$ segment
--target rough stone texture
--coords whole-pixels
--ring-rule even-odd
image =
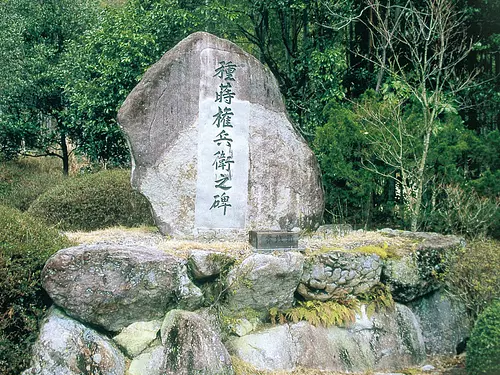
[[[186,375],[190,374],[209,375],[234,375],[230,357],[219,337],[201,317],[195,313],[181,310],[172,310],[166,315],[161,328],[161,345],[146,352],[135,358],[132,362],[129,369],[129,375]]]
[[[61,307],[71,316],[81,321],[97,325],[109,331],[117,331],[135,322],[162,318],[167,311],[174,306],[185,305],[193,309],[199,307],[203,300],[202,292],[190,281],[186,273],[186,267],[183,261],[154,248],[138,247],[128,247],[116,245],[89,245],[60,250],[47,261],[42,273],[42,285],[57,305]]]
[[[329,237],[330,236],[344,236],[354,231],[352,225],[348,224],[328,224],[326,225],[321,225],[316,231],[314,235],[315,236]]]
[[[192,250],[188,257],[188,267],[191,274],[194,279],[202,281],[218,276],[222,269],[235,262],[235,258],[227,254],[220,252],[216,252],[201,250]]]
[[[232,339],[229,345],[230,351],[245,361],[262,370],[292,370],[299,366],[324,370],[348,372],[360,372],[389,369],[400,369],[421,364],[426,355],[418,323],[410,310],[403,305],[398,305],[393,313],[380,313],[368,318],[364,312],[357,318],[356,323],[348,328],[333,327],[329,328],[315,327],[306,322],[277,326],[238,338]]]
[[[421,326],[427,354],[432,355],[453,355],[457,354],[457,346],[462,343],[469,337],[471,326],[466,311],[465,306],[459,302],[450,298],[448,295],[440,291],[437,291],[408,304],[410,308],[416,316]]]
[[[463,238],[452,235],[443,235],[438,233],[426,232],[416,232],[396,230],[388,228],[385,228],[377,231],[384,234],[388,236],[409,238],[414,240],[418,242],[417,249],[424,249],[428,248],[433,249],[448,249],[457,248],[465,246],[465,241]]]
[[[132,358],[136,357],[154,344],[161,327],[162,321],[160,320],[153,320],[155,321],[141,322],[136,322],[125,328],[116,336],[113,339],[118,346],[122,348],[127,355]]]
[[[338,251],[334,251],[315,256],[306,260],[303,273],[300,284],[297,290],[306,300],[313,300],[326,301],[334,298],[345,292],[355,295],[366,292],[374,285],[380,281],[380,276],[382,268],[382,263],[380,257],[374,254],[370,254],[353,253]]]
[[[158,346],[143,353],[137,357],[132,360],[126,375],[166,375],[163,370],[163,364],[165,360],[165,348],[162,346]]]
[[[291,307],[294,299],[294,293],[299,283],[303,270],[304,258],[302,254],[295,252],[287,252],[277,256],[265,254],[254,254],[245,259],[239,266],[235,268],[228,274],[227,283],[228,287],[227,298],[227,303],[229,308],[234,311],[241,311],[247,309],[251,309],[267,313],[271,307],[275,307],[279,309],[285,309]]]
[[[131,149],[133,162],[132,185],[145,195],[152,204],[157,225],[162,233],[182,237],[197,237],[215,233],[220,237],[226,233],[242,237],[250,230],[290,230],[295,227],[305,227],[318,222],[322,215],[324,204],[318,166],[315,157],[301,136],[297,134],[288,120],[276,79],[259,61],[232,43],[202,32],[193,34],[179,43],[147,71],[141,81],[128,96],[118,113],[118,120],[128,138]],[[231,61],[237,65],[236,80],[230,82],[238,100],[247,113],[248,117],[248,187],[247,195],[243,193],[247,203],[242,227],[231,229],[220,227],[196,227],[195,222],[195,207],[197,190],[199,126],[198,121],[202,96],[208,82],[213,80],[213,68],[221,61]],[[204,185],[214,181],[202,181]]]
[[[381,280],[390,287],[394,300],[403,303],[407,303],[438,289],[442,286],[439,278],[446,270],[446,263],[449,253],[465,245],[464,240],[455,236],[448,236],[432,233],[398,231],[390,229],[384,229],[379,232],[389,236],[397,236],[409,238],[415,240],[414,250],[398,259],[387,259],[382,271]]]
[[[243,318],[238,318],[228,325],[228,327],[232,334],[241,337],[246,335],[257,329],[262,323],[258,318],[254,317],[249,319]]]
[[[25,375],[73,375],[88,374],[125,375],[125,358],[109,339],[105,338],[95,331],[68,317],[58,309],[52,309],[42,324],[39,337],[33,348],[32,367],[22,373]]]

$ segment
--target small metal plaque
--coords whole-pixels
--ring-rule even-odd
[[[294,232],[270,231],[249,231],[249,241],[252,246],[257,250],[275,250],[298,249],[298,243],[299,233]]]

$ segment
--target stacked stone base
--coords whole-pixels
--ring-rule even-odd
[[[426,271],[438,257],[430,256],[453,250],[459,243],[458,239],[449,238],[448,245],[433,246],[431,242],[416,246],[413,253],[399,259],[384,260],[373,254],[365,254],[348,251],[332,251],[309,256],[293,252],[275,254],[254,254],[239,260],[225,253],[193,250],[187,260],[175,257],[157,249],[102,245],[84,246],[61,250],[48,261],[43,272],[43,285],[55,303],[44,322],[33,353],[32,367],[22,374],[71,374],[94,373],[119,375],[154,374],[234,374],[231,355],[261,370],[292,370],[298,367],[347,372],[392,371],[419,365],[425,360],[426,354],[454,354],[456,346],[468,335],[467,319],[461,307],[442,294],[438,279],[431,279]],[[340,294],[354,296],[364,293],[379,282],[384,282],[395,292],[396,308],[367,315],[365,306],[361,307],[354,322],[344,327],[316,327],[306,322],[271,325],[268,312],[272,309],[284,310],[295,306],[298,300],[330,301]]]

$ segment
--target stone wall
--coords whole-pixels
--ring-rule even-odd
[[[234,374],[230,353],[259,369],[276,370],[292,370],[298,366],[337,371],[356,371],[395,370],[420,364],[427,354],[451,354],[468,333],[465,316],[459,305],[435,293],[429,294],[427,266],[443,267],[442,258],[430,257],[422,264],[417,258],[437,252],[443,255],[454,250],[460,242],[454,237],[438,236],[435,247],[429,238],[412,239],[413,250],[400,258],[384,259],[374,254],[360,253],[350,249],[301,254],[296,252],[257,254],[241,257],[220,252],[193,250],[185,260],[157,249],[107,245],[79,246],[62,250],[49,259],[43,271],[43,286],[56,304],[43,323],[38,341],[34,348],[32,367],[23,374],[81,374],[84,368],[104,374]],[[367,293],[382,282],[397,292],[395,308],[369,312],[366,304],[357,309],[354,321],[339,327],[315,326],[306,321],[271,325],[269,318],[270,309],[286,311],[305,299],[320,303]],[[412,265],[414,272],[400,273],[398,277],[384,277],[384,272],[392,272],[399,261],[407,268],[408,259],[417,259]],[[432,291],[441,289],[438,276],[432,283]],[[400,293],[404,286],[411,292]]]

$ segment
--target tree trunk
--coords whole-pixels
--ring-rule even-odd
[[[61,136],[61,147],[62,153],[63,169],[63,173],[66,177],[69,173],[69,154],[67,145],[66,141],[66,137],[64,133],[62,133]]]
[[[411,226],[411,231],[413,232],[417,231],[421,205],[422,203],[423,190],[424,182],[424,176],[426,161],[428,154],[429,149],[431,132],[432,132],[431,127],[427,127],[429,128],[424,136],[424,145],[421,158],[417,176],[417,188],[415,200],[415,206],[413,211],[412,209]]]

